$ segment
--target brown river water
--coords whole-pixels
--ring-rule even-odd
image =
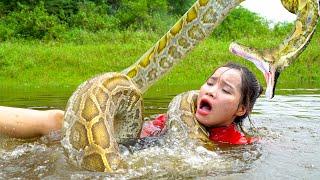
[[[260,142],[252,145],[234,146],[220,146],[214,151],[209,151],[202,147],[186,143],[185,146],[176,146],[176,142],[168,142],[165,138],[147,139],[148,147],[139,147],[133,146],[131,150],[123,148],[123,158],[128,162],[128,168],[120,170],[112,174],[92,172],[77,168],[69,164],[59,141],[55,140],[55,136],[27,140],[15,139],[0,135],[0,179],[16,178],[21,179],[81,179],[85,178],[96,179],[128,179],[135,178],[149,179],[153,178],[172,179],[197,178],[238,179],[320,179],[320,89],[282,89],[272,100],[268,100],[263,96],[258,99],[251,118],[257,130],[257,134],[261,137]],[[71,92],[62,90],[12,90],[0,89],[0,106],[11,106],[38,109],[51,109],[56,108],[63,109]],[[159,96],[152,95],[145,97],[145,114],[146,118],[165,112],[168,104],[175,94],[170,91]],[[246,123],[246,127],[250,128],[249,123]]]

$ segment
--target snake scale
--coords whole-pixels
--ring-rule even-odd
[[[297,18],[295,22],[295,26],[293,31],[278,47],[274,48],[261,50],[250,48],[240,44],[234,43],[230,44],[230,51],[235,54],[253,62],[263,73],[267,84],[266,97],[271,98],[274,96],[277,80],[281,72],[291,64],[304,50],[307,46],[310,41],[312,36],[315,31],[318,21],[320,13],[319,9],[319,5],[320,1],[316,0],[281,0],[282,3],[287,10],[297,15]]]
[[[124,167],[126,163],[121,160],[118,143],[124,143],[129,139],[138,138],[143,121],[143,102],[142,95],[151,85],[162,77],[166,73],[200,42],[212,32],[227,15],[233,9],[240,4],[243,0],[198,0],[193,5],[163,37],[152,47],[135,63],[120,73],[110,72],[91,78],[80,85],[70,98],[67,105],[63,130],[64,137],[62,143],[70,162],[79,167],[94,171],[113,172],[119,168]],[[310,38],[314,30],[319,14],[318,15],[319,2],[314,0],[282,0],[286,8],[293,12],[298,12],[298,18],[296,22],[296,29],[280,46],[276,53],[296,57],[303,50]],[[169,117],[177,117],[176,120],[170,121],[170,126],[181,123],[185,124],[190,137],[197,138],[205,142],[209,142],[206,133],[197,122],[193,116],[195,106],[191,105],[197,97],[197,93],[192,92],[176,97],[169,108]],[[240,52],[239,47],[234,45],[233,52],[237,54],[254,53],[251,49],[242,48]],[[271,63],[281,65],[283,60],[276,55],[275,58]],[[301,3],[305,4],[308,8],[302,8]],[[294,43],[298,43],[297,47]]]

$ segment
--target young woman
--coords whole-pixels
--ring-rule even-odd
[[[234,144],[248,144],[256,141],[258,138],[245,136],[242,129],[242,123],[245,118],[248,117],[252,110],[257,98],[261,95],[263,89],[254,75],[245,67],[233,63],[229,63],[216,69],[212,75],[207,79],[206,83],[201,86],[197,102],[197,109],[195,115],[199,123],[206,127],[206,128],[209,133],[209,139],[215,142]],[[151,123],[145,124],[141,134],[142,137],[159,134],[163,132],[166,119],[166,115],[160,115]]]
[[[209,133],[210,134],[209,138],[214,141],[225,142],[232,144],[242,144],[251,143],[257,140],[257,138],[247,137],[237,129],[237,125],[242,131],[242,123],[245,118],[248,117],[252,110],[257,98],[261,95],[263,89],[254,75],[245,67],[231,63],[230,63],[217,69],[213,74],[201,88],[197,104],[199,108],[197,108],[196,117],[200,123],[208,127]]]
[[[201,125],[206,127],[210,135],[209,138],[213,141],[234,144],[245,144],[254,142],[256,138],[247,137],[236,127],[242,127],[242,121],[251,113],[254,104],[262,92],[262,88],[254,75],[245,67],[233,63],[229,63],[218,68],[214,72],[201,87],[197,102],[197,109],[195,116]],[[42,111],[30,110],[16,108],[0,107],[0,132],[15,137],[32,137],[46,134],[61,128],[63,120],[63,111],[57,110]],[[147,122],[144,125],[140,137],[155,136],[165,131],[166,115],[160,115],[155,120]]]

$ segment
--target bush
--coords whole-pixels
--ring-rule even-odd
[[[195,0],[167,0],[168,2],[169,13],[175,15],[181,16],[197,1]]]
[[[1,26],[7,27],[2,31],[0,39],[5,39],[13,37],[30,38],[42,39],[44,37],[49,36],[53,37],[57,37],[57,34],[51,34],[53,28],[58,28],[55,26],[59,26],[59,30],[64,29],[56,17],[47,13],[42,2],[39,5],[32,9],[25,6],[22,6],[20,11],[16,11],[9,13],[6,17],[1,19]]]
[[[112,30],[117,28],[119,21],[118,23],[117,19],[107,14],[108,8],[106,5],[102,5],[98,6],[95,4],[91,2],[86,2],[88,3],[83,3],[79,4],[79,10],[76,14],[71,16],[69,24],[71,28],[79,28],[83,29],[87,31],[94,32],[107,29],[108,30]]]
[[[293,31],[293,24],[289,23],[280,23],[276,24],[273,28],[273,30],[272,30],[275,35],[280,36],[284,36],[288,34],[289,32]]]
[[[191,6],[196,0],[119,0],[53,0],[49,1],[33,0],[2,0],[0,3],[0,41],[15,38],[22,38],[46,40],[51,40],[74,39],[75,32],[88,33],[98,33],[101,31],[127,30],[132,31],[142,30],[143,31],[154,32],[161,35],[167,31]],[[229,39],[250,38],[254,36],[261,36],[261,34],[269,37],[286,35],[292,28],[292,24],[279,24],[275,26],[273,30],[269,29],[267,21],[246,9],[240,7],[232,11],[221,24],[213,32],[212,37],[219,39]],[[68,35],[72,35],[69,39]]]
[[[167,29],[167,25],[171,18],[168,15],[168,9],[167,11],[168,6],[166,1],[162,0],[157,1],[151,0],[138,0],[134,1],[126,0],[122,0],[119,8],[115,15],[115,17],[119,20],[120,24],[120,28],[125,29],[130,28],[128,29],[138,30],[142,29],[149,30],[153,30],[158,31],[159,27]]]
[[[221,39],[225,38],[232,39],[232,40],[245,37],[249,38],[253,36],[258,36],[262,34],[266,34],[270,33],[270,32],[267,21],[256,14],[248,10],[241,7],[234,9],[226,18],[216,29],[213,33],[213,37],[216,38]]]
[[[148,14],[148,10],[147,1],[145,0],[139,0],[133,1],[127,0],[123,0],[122,2],[121,0],[121,5],[116,14],[116,18],[120,20],[120,26],[123,28],[127,28],[133,25],[133,24],[137,26],[136,27],[142,26],[144,22],[145,21],[149,18],[152,17]]]
[[[44,4],[46,11],[51,15],[52,15],[56,16],[59,20],[61,22],[66,23],[68,22],[70,17],[78,12],[78,6],[79,2],[76,0],[52,0],[48,1],[45,1]]]

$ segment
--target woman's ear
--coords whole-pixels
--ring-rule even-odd
[[[236,115],[237,116],[243,116],[247,111],[244,105],[240,105],[237,110]]]

